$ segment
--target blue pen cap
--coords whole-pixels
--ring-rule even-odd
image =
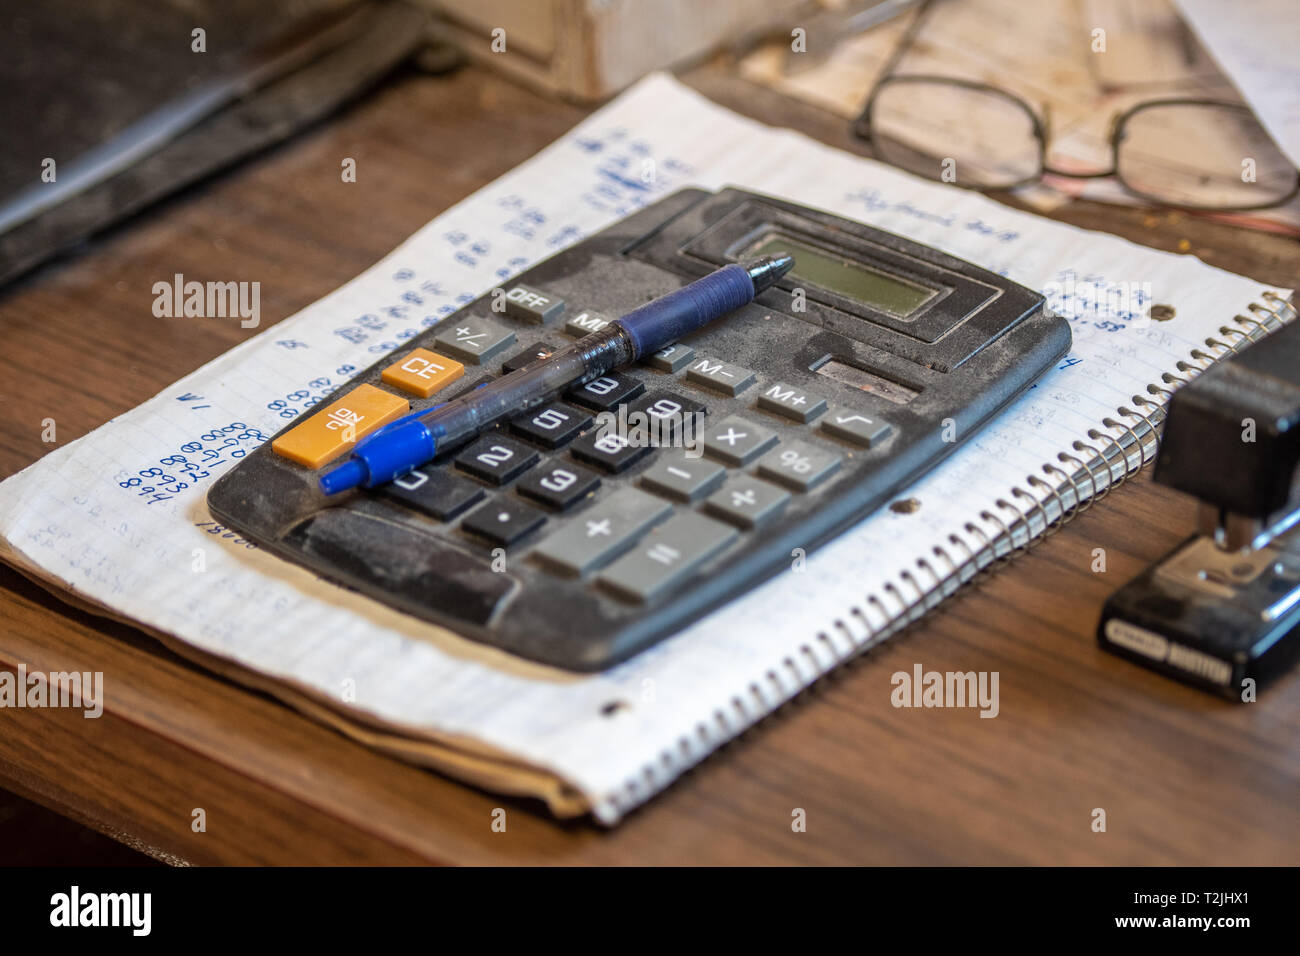
[[[349,459],[337,468],[320,478],[321,489],[327,494],[335,494],[359,485],[374,487],[388,482],[409,472],[419,464],[431,459],[435,455],[436,441],[430,429],[415,416],[407,417],[384,427],[358,444]]]

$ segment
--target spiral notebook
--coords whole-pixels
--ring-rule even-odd
[[[181,380],[149,401],[0,483],[0,557],[67,599],[136,624],[209,667],[277,696],[367,744],[499,791],[540,796],[559,816],[588,813],[609,824],[831,669],[898,632],[990,565],[1008,559],[1084,509],[1150,460],[1170,391],[1215,361],[1296,317],[1288,295],[1204,264],[1021,213],[972,193],[916,180],[896,170],[736,116],[663,75],[646,79],[523,165],[438,217],[364,275]],[[679,187],[729,184],[790,198],[926,242],[1046,292],[1050,306],[1070,319],[1076,340],[1068,356],[1022,399],[907,493],[915,506],[871,516],[788,572],[607,673],[580,676],[521,661],[390,609],[244,544],[206,513],[206,481],[159,500],[138,495],[129,480],[185,449],[215,456],[213,478],[246,450],[222,437],[234,421],[273,432],[346,366],[360,367],[528,264]]]

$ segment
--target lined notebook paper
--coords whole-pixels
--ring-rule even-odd
[[[1013,211],[973,193],[918,181],[898,171],[738,117],[664,76],[653,75],[523,165],[440,216],[367,272],[125,414],[0,484],[0,557],[78,601],[135,621],[152,633],[374,745],[502,791],[540,795],[561,815],[589,812],[609,824],[833,666],[893,633],[991,562],[1024,546],[1146,461],[1169,387],[1234,347],[1295,316],[1283,294],[1203,264]],[[249,449],[248,428],[271,434],[353,373],[513,273],[679,187],[730,184],[781,196],[912,237],[1046,291],[1051,306],[1071,320],[1076,344],[1065,360],[1004,415],[908,493],[920,508],[872,516],[790,571],[608,673],[577,676],[515,659],[384,607],[243,543],[209,516],[203,495]],[[183,488],[131,480],[156,476],[177,453],[201,462],[208,475]]]

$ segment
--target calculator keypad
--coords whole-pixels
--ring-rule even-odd
[[[418,469],[380,490],[383,497],[447,523],[467,513],[460,525],[465,532],[498,547],[514,545],[547,523],[546,513],[574,513],[531,550],[541,567],[576,578],[593,574],[604,591],[624,601],[647,603],[665,595],[721,551],[778,515],[792,498],[790,492],[807,493],[840,469],[844,457],[826,446],[806,441],[780,443],[774,430],[736,413],[703,427],[706,404],[675,389],[646,391],[640,378],[614,371],[565,392],[564,399],[535,408],[508,423],[509,431],[530,444],[572,456],[542,458],[532,448],[497,429],[481,437],[453,458],[456,469],[500,489],[516,481],[513,494],[489,495],[479,483],[434,466]],[[645,366],[731,398],[742,394],[758,380],[755,371],[712,356],[699,357],[692,347],[678,342],[647,357]],[[418,348],[384,371],[383,382],[425,399],[464,374],[460,361]],[[434,338],[444,353],[481,365],[516,341],[513,331],[473,317],[456,322]],[[782,381],[764,385],[751,407],[798,424],[810,424],[828,410],[826,399]],[[506,314],[537,325],[553,321],[563,313],[564,301],[532,286],[517,284],[506,293]],[[821,424],[828,433],[866,448],[884,439],[890,426],[838,405]],[[659,442],[694,446],[657,449],[594,425],[593,413],[614,412],[625,407],[630,425],[650,425]],[[655,458],[633,486],[622,485],[583,510],[577,506],[600,491],[601,477],[578,460],[614,476],[624,472],[655,452]],[[511,355],[500,367],[505,375],[553,353],[558,346],[539,341]],[[609,318],[585,309],[569,318],[564,331],[579,337],[607,326]],[[755,475],[737,471],[755,464]]]

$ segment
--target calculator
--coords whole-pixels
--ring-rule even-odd
[[[246,457],[208,491],[212,515],[276,555],[465,638],[565,670],[591,672],[621,662],[770,578],[898,495],[977,431],[1064,355],[1072,341],[1067,322],[1044,309],[1044,297],[992,272],[897,235],[773,197],[726,188],[682,190],[643,208],[488,291],[378,361]],[[795,256],[793,270],[753,302],[632,366],[576,387],[383,486],[325,497],[318,477],[371,431],[404,415],[442,403],[605,326],[611,319],[731,262],[777,252]],[[641,428],[668,420],[680,427]]]

